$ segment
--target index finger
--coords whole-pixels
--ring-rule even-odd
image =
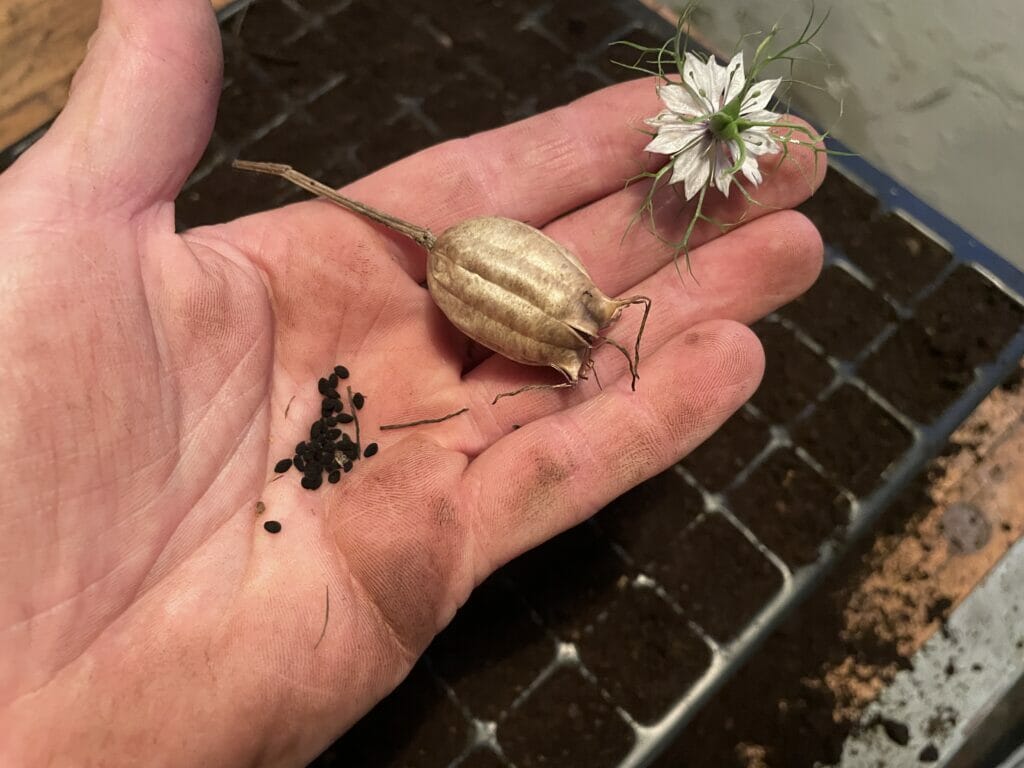
[[[650,138],[639,130],[643,119],[656,114],[659,104],[652,77],[603,88],[569,104],[507,126],[439,144],[393,164],[346,187],[346,195],[418,225],[428,227],[437,234],[460,221],[480,215],[501,215],[539,227],[570,211],[612,193],[652,161],[641,151]],[[405,250],[407,268],[416,280],[423,279],[423,252],[413,246]]]

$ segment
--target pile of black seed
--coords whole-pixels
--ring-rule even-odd
[[[282,459],[275,465],[274,471],[280,474],[286,472],[293,466],[304,475],[300,484],[306,489],[315,490],[321,487],[325,473],[329,483],[337,483],[343,473],[351,471],[355,461],[375,455],[378,448],[377,443],[371,443],[364,448],[360,445],[359,426],[357,412],[365,404],[365,396],[360,392],[353,393],[347,387],[347,396],[350,412],[345,412],[345,407],[338,389],[339,381],[349,378],[349,370],[338,364],[328,376],[318,379],[318,391],[322,397],[321,416],[311,424],[308,440],[297,443],[293,458]],[[356,433],[354,439],[344,431],[343,425],[352,424]]]

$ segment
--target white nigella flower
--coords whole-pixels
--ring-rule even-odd
[[[666,109],[646,122],[657,130],[657,136],[645,147],[648,152],[671,155],[674,165],[669,183],[683,182],[686,200],[692,199],[703,187],[713,184],[726,196],[734,175],[740,171],[755,186],[762,181],[757,156],[774,154],[780,149],[769,129],[781,116],[765,108],[781,82],[777,79],[746,83],[742,52],[736,54],[726,67],[720,66],[712,56],[705,62],[692,53],[686,52],[681,83],[663,84],[656,89]]]

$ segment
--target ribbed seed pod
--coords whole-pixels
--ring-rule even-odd
[[[570,383],[577,381],[601,329],[611,324],[623,307],[597,289],[583,265],[568,250],[531,226],[499,216],[469,219],[446,230],[430,250],[427,263],[427,284],[436,304],[457,328],[474,340],[516,362],[537,366],[550,366],[560,371]]]
[[[344,197],[328,187],[284,165],[235,161],[236,168],[280,176],[315,194],[412,238],[427,250],[427,286],[435,302],[450,321],[469,338],[518,363],[556,368],[566,379],[564,386],[574,386],[590,363],[591,349],[598,343],[609,342],[627,357],[635,389],[640,340],[650,308],[650,299],[640,296],[613,300],[598,289],[580,261],[571,252],[535,228],[521,222],[501,217],[476,217],[450,227],[437,238],[427,230]],[[601,335],[601,331],[616,321],[624,306],[643,303],[645,310],[632,356],[618,343]],[[497,398],[546,385],[537,385],[499,394]]]

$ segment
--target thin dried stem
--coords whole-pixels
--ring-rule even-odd
[[[294,170],[291,166],[284,164],[235,160],[232,164],[236,169],[277,176],[285,179],[295,185],[348,210],[368,218],[410,238],[429,251],[435,244],[436,238],[430,230],[413,224],[341,195],[326,185],[306,175]]]
[[[440,423],[458,416],[469,411],[469,407],[465,407],[459,410],[441,417],[435,418],[423,419],[405,423],[382,425],[377,428],[381,431],[395,430],[428,424]]]

